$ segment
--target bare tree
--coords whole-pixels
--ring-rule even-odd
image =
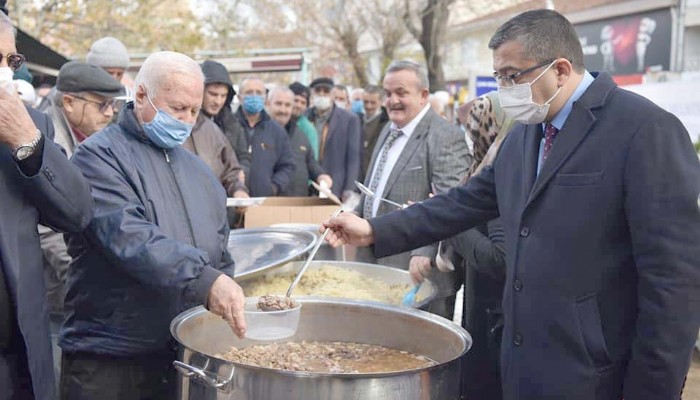
[[[23,27],[27,32],[67,55],[72,56],[85,54],[94,40],[107,35],[119,38],[131,52],[162,50],[171,50],[189,52],[198,47],[202,40],[199,31],[199,22],[192,13],[187,0],[175,0],[168,2],[157,0],[142,0],[135,2],[128,0],[36,0],[24,4]]]
[[[374,0],[366,2],[365,14],[365,18],[370,24],[369,29],[373,37],[375,42],[381,44],[381,62],[380,66],[382,73],[379,81],[383,81],[383,74],[387,67],[395,58],[396,52],[406,35],[406,27],[401,18],[397,18],[396,11],[396,1]]]
[[[339,64],[348,63],[352,70],[353,82],[347,82],[362,86],[368,83],[365,58],[359,51],[359,41],[365,27],[365,22],[363,16],[364,3],[356,1],[337,0],[325,2],[319,2],[312,0],[293,0],[289,2],[291,9],[297,17],[297,23],[301,29],[301,34],[305,36],[307,40],[318,48],[322,64],[332,62]],[[338,53],[341,57],[337,58]]]
[[[426,0],[425,5],[421,10],[412,9],[410,0],[404,0],[404,11],[403,20],[407,29],[422,46],[427,66],[429,83],[432,91],[444,89],[445,85],[444,71],[442,66],[441,47],[445,34],[449,17],[449,9],[455,0]],[[416,19],[420,21],[419,27],[415,23]]]

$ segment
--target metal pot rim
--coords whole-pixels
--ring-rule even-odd
[[[283,375],[298,378],[314,379],[319,378],[345,378],[350,379],[391,377],[413,373],[433,370],[455,362],[462,358],[470,348],[472,341],[470,334],[460,326],[451,321],[439,316],[420,310],[404,306],[393,306],[382,303],[350,300],[348,299],[311,296],[298,296],[297,300],[303,303],[329,303],[347,305],[369,306],[387,311],[407,315],[420,316],[442,326],[450,329],[465,342],[465,347],[459,354],[450,360],[433,366],[415,369],[388,372],[348,374],[344,373],[331,373],[290,371],[256,366],[229,361],[192,348],[181,341],[177,333],[178,327],[188,319],[207,311],[202,305],[184,311],[175,317],[170,324],[170,332],[179,345],[195,353],[199,353],[236,367],[248,369],[263,373]]]

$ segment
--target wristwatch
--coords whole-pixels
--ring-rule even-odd
[[[20,161],[25,159],[32,155],[36,149],[40,141],[42,136],[41,132],[37,128],[35,138],[31,142],[20,145],[12,149],[12,155],[15,160]]]

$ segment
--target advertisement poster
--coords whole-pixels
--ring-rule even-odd
[[[583,49],[585,66],[590,71],[606,71],[613,75],[621,75],[642,74],[648,71],[670,70],[672,31],[672,19],[670,9],[663,9],[575,25]]]

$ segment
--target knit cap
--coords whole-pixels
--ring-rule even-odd
[[[120,68],[127,69],[129,65],[129,58],[127,50],[123,43],[114,37],[104,37],[94,42],[91,47],[89,52],[86,57],[86,62],[103,68]]]

